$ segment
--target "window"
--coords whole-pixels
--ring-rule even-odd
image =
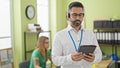
[[[0,0],[0,49],[11,48],[12,47],[11,42],[11,26],[10,13],[11,12],[10,9],[10,0]]]
[[[39,23],[43,31],[49,31],[49,3],[48,5],[49,1],[50,0],[37,0],[37,19],[38,25]],[[49,36],[49,33],[47,32],[43,33],[40,33],[39,37],[40,36],[42,35]]]

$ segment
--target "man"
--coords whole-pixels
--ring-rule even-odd
[[[93,32],[85,29],[81,26],[82,20],[83,22],[84,14],[84,8],[82,4],[83,3],[77,2],[73,2],[69,5],[68,14],[68,21],[69,19],[68,27],[58,32],[55,37],[53,42],[52,53],[52,60],[55,65],[60,66],[62,67],[60,68],[91,68],[91,65],[100,61],[101,61],[102,55],[101,51],[95,36]],[[89,55],[87,55],[81,52],[78,52],[80,48],[81,45],[95,45],[97,46],[94,52],[95,53],[89,53]]]

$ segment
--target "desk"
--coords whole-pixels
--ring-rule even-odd
[[[120,60],[116,62],[115,61],[115,65],[116,67],[114,68],[120,68]]]
[[[109,60],[103,60],[100,62],[96,64],[95,63],[95,68],[107,68],[108,66],[112,61],[112,59],[107,59]]]

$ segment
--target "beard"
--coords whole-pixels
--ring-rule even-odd
[[[72,26],[76,27],[81,25],[81,21],[80,20],[76,20],[72,22]]]

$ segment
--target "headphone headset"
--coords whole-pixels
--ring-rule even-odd
[[[68,13],[68,18],[70,18],[70,13]]]

